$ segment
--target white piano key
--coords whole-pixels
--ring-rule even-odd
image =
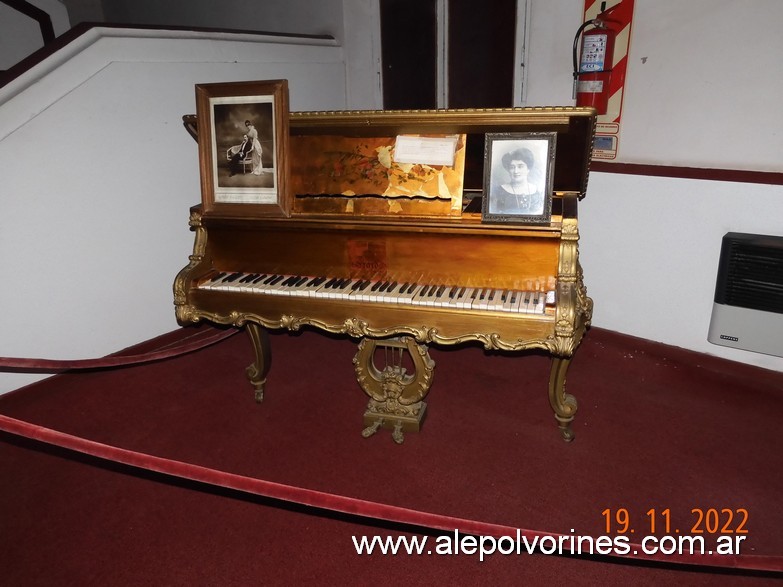
[[[458,308],[458,302],[460,293],[464,288],[455,285],[448,288],[445,301],[443,307],[451,309],[455,309]]]
[[[335,289],[336,299],[346,300],[350,298],[354,286],[358,280],[349,278],[345,278],[340,286]]]
[[[506,290],[504,298],[505,298],[500,310],[506,312],[515,312],[515,305],[518,309],[518,292],[514,290]]]
[[[488,297],[492,289],[484,288],[479,290],[475,300],[472,306],[473,309],[482,310],[486,310],[488,302]]]
[[[457,299],[457,307],[461,309],[469,309],[472,295],[475,288],[464,287],[459,291]]]
[[[391,291],[394,281],[386,279],[381,281],[381,285],[376,292],[375,297],[375,301],[378,303],[388,303],[391,296]]]
[[[440,286],[436,291],[435,298],[433,301],[433,305],[436,307],[444,307],[448,306],[449,300],[449,295],[451,291],[451,286]]]
[[[493,311],[500,311],[503,304],[503,300],[504,290],[500,289],[493,289],[488,298],[487,303],[487,309]]]
[[[537,291],[535,295],[535,307],[534,312],[538,314],[543,314],[544,310],[545,300],[545,293],[542,291]]]
[[[399,302],[408,305],[412,305],[415,297],[421,290],[423,286],[419,284],[410,283],[406,289],[400,294],[399,298]]]
[[[382,301],[386,303],[399,303],[399,298],[400,288],[404,285],[396,281],[392,281],[389,286],[384,293],[382,297]]]
[[[530,292],[526,292],[528,296],[526,299],[527,302],[526,307],[526,313],[535,313],[536,302],[537,302],[536,292],[532,291]]]

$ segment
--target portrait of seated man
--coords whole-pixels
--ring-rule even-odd
[[[242,170],[242,163],[246,158],[253,147],[253,144],[246,133],[241,144],[233,146],[229,149],[229,168],[230,176],[240,173]]]

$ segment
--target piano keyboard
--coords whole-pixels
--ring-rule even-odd
[[[231,272],[219,272],[208,275],[197,287],[204,290],[239,292],[268,295],[305,297],[364,302],[397,304],[471,310],[532,314],[554,314],[555,294],[554,290],[544,291],[539,285],[527,291],[490,288],[477,288],[453,285],[405,283],[391,281],[270,274]]]

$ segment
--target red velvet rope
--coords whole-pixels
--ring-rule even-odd
[[[346,497],[248,477],[154,456],[99,443],[8,417],[0,414],[0,430],[27,438],[134,467],[246,493],[352,515],[451,532],[457,531],[476,536],[515,537],[518,532],[530,541],[548,536],[556,539],[565,535],[517,528],[436,514]],[[753,571],[783,573],[783,557],[756,555],[682,555],[644,554],[639,544],[631,544],[631,554],[605,556],[680,565],[692,565]]]
[[[234,329],[223,331],[213,330],[208,335],[191,337],[195,340],[148,353],[127,355],[113,355],[96,359],[84,359],[66,360],[31,358],[0,357],[0,369],[11,369],[55,372],[67,370],[102,368],[107,367],[119,367],[151,362],[178,356],[201,349],[221,341],[235,334],[239,330]]]

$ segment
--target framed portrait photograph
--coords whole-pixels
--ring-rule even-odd
[[[197,127],[202,194],[203,212],[239,216],[287,216],[290,211],[290,196],[287,189],[288,167],[286,158],[288,142],[288,89],[286,80],[202,84],[196,85]]]
[[[484,195],[482,201],[482,220],[488,222],[502,222],[524,224],[545,224],[551,221],[553,178],[557,132],[530,132],[525,133],[489,133],[485,134]]]

